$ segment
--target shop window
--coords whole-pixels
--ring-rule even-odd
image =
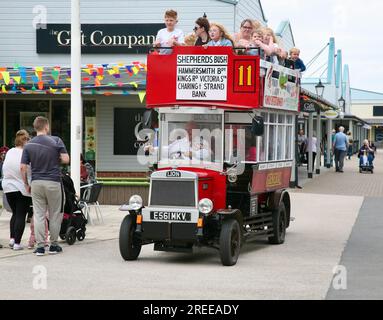
[[[52,107],[51,134],[60,137],[63,141],[66,147],[68,152],[70,153],[70,122],[71,122],[70,115],[70,100],[52,100]]]
[[[373,115],[374,117],[379,116],[383,116],[383,106],[373,106]]]
[[[97,135],[96,110],[96,100],[84,100],[83,103],[83,153],[85,160],[89,162],[94,166],[95,166],[96,155],[97,151],[97,143],[96,139]]]
[[[27,130],[31,136],[35,135],[33,127],[33,123],[34,119],[38,116],[43,116],[49,118],[49,100],[6,100],[6,144],[13,147],[15,135],[18,130],[23,129]]]
[[[142,118],[143,113],[145,110],[141,108],[114,108],[114,155],[137,155],[138,149],[145,142],[140,142],[136,136],[135,132],[137,132],[142,128],[141,124]]]

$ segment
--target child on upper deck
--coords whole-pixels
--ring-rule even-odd
[[[280,64],[280,60],[282,61],[287,58],[287,53],[283,49],[279,47],[276,37],[273,30],[270,28],[265,28],[264,31],[264,37],[263,42],[266,47],[267,45],[268,51],[265,50],[266,54],[266,60],[272,63],[279,64]]]
[[[234,42],[230,35],[229,34],[226,30],[223,25],[216,23],[211,23],[210,26],[209,35],[211,40],[204,46],[233,46]]]
[[[263,43],[264,33],[262,28],[260,28],[253,31],[251,37],[250,43],[248,47],[250,50],[246,53],[249,55],[258,55],[262,58],[260,59],[265,59],[265,55],[270,55],[270,51],[268,46],[267,46]],[[253,48],[257,48],[258,50],[254,49],[250,49]]]
[[[299,57],[300,53],[300,51],[299,49],[294,47],[295,48],[290,49],[290,55],[289,59],[293,61],[294,61],[294,67],[296,70],[300,70],[300,72],[304,72],[306,69],[306,67],[303,62]]]
[[[182,30],[174,28],[178,21],[177,19],[178,15],[176,11],[172,10],[167,10],[164,17],[165,21],[166,28],[161,29],[158,31],[154,45],[154,47],[171,47],[175,46],[184,45],[184,34]],[[160,52],[162,54],[170,54],[172,49],[161,49]]]

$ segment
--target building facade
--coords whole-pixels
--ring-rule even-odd
[[[194,22],[197,18],[206,14],[209,20],[222,23],[232,33],[237,31],[242,20],[246,18],[253,18],[266,25],[266,21],[260,1],[246,0],[169,0],[165,1],[143,0],[136,1],[116,0],[105,2],[94,0],[81,0],[82,48],[83,146],[83,153],[87,160],[94,161],[98,176],[118,175],[124,173],[144,172],[148,169],[138,163],[135,156],[139,145],[136,140],[135,132],[138,128],[145,104],[146,55],[154,40],[157,30],[163,27],[164,13],[168,8],[178,11],[178,27],[186,34],[193,32]],[[54,0],[28,1],[15,0],[3,4],[0,14],[0,121],[0,144],[11,146],[16,131],[22,128],[32,131],[32,122],[35,116],[44,115],[50,119],[52,134],[61,136],[70,149],[70,1]]]
[[[351,88],[351,95],[352,99],[351,112],[355,115],[367,122],[371,127],[369,138],[370,140],[375,142],[379,145],[383,145],[383,93],[374,92],[366,90]]]

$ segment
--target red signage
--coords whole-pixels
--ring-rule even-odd
[[[259,83],[260,61],[258,56],[236,55],[231,47],[174,47],[171,54],[148,54],[147,91],[146,98],[148,107],[155,107],[179,105],[190,106],[213,106],[234,109],[248,109],[260,107],[260,88]]]
[[[257,81],[256,74],[256,64],[255,60],[243,60],[237,59],[239,60],[234,60],[234,76],[233,91],[237,93],[256,93],[256,85]]]
[[[285,168],[280,168],[261,170],[253,170],[252,188],[251,189],[252,193],[260,193],[269,192],[286,188],[288,189],[291,175],[291,167],[283,167]]]

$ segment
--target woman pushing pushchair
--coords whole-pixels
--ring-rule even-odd
[[[369,140],[365,139],[362,146],[359,150],[358,156],[359,160],[359,164],[360,172],[365,171],[371,171],[372,174],[373,172],[373,161],[375,157],[374,152],[375,151],[370,145]]]

